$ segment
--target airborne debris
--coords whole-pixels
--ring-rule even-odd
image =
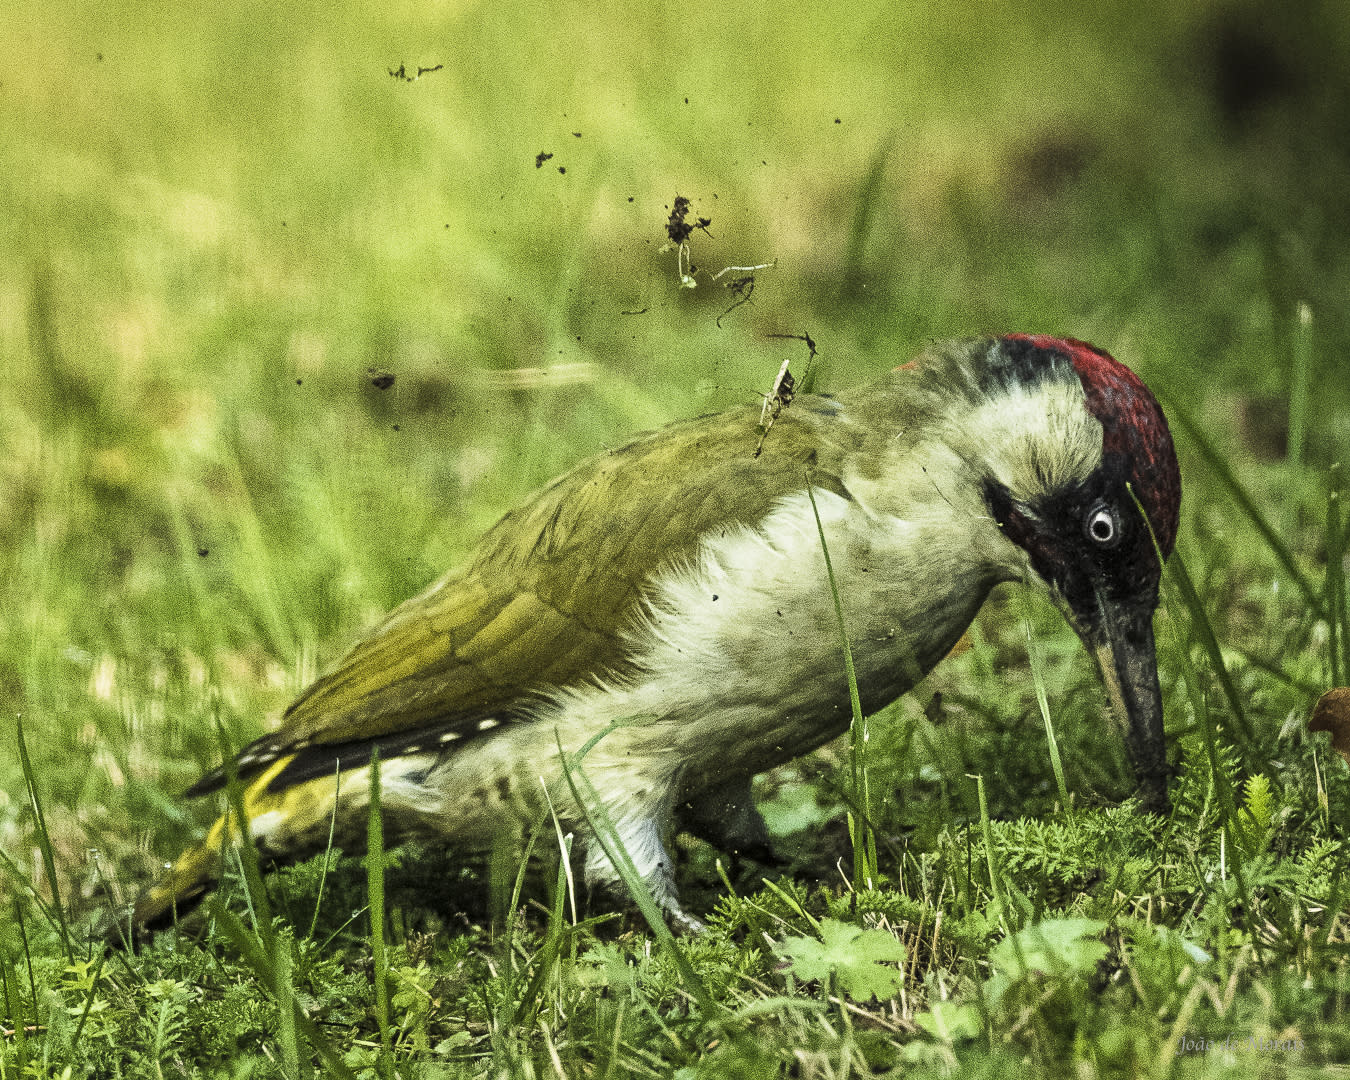
[[[707,232],[712,220],[706,217],[698,217],[693,224],[686,220],[692,208],[691,200],[687,197],[676,195],[665,228],[671,245],[675,245],[677,250],[677,269],[681,286],[685,288],[694,288],[697,284],[694,275],[697,269],[692,263],[688,240],[696,228]],[[667,246],[661,250],[669,250]]]
[[[797,340],[802,342],[808,347],[808,355],[806,373],[803,377],[803,392],[812,392],[811,379],[814,361],[818,354],[817,345],[809,334],[804,332],[800,334],[773,333],[765,335],[772,339]]]
[[[795,395],[796,380],[789,371],[790,360],[784,360],[769,394],[765,399],[759,424],[764,425],[771,406],[774,414],[769,423],[785,408],[789,406]]]
[[[790,360],[784,360],[770,391],[764,398],[759,425],[761,433],[753,456],[757,458],[761,454],[765,439],[781,412],[789,406],[795,394],[795,379],[789,371]]]
[[[712,280],[717,280],[727,273],[740,272],[743,276],[737,277],[726,283],[726,287],[735,299],[731,305],[718,316],[716,324],[720,330],[722,318],[741,306],[750,302],[755,286],[754,273],[759,270],[770,268],[775,265],[776,263],[760,264],[752,266],[728,266],[712,276]]]
[[[786,359],[780,368],[769,393],[764,398],[759,425],[761,435],[753,456],[760,456],[767,435],[783,410],[790,406],[796,394],[797,381],[789,371],[790,359]],[[803,386],[809,385],[812,367],[817,351],[815,343],[808,333],[798,334],[770,334],[768,337],[799,340],[807,344],[809,351],[806,374],[803,378]]]
[[[402,62],[397,69],[388,69],[388,75],[401,81],[410,82],[416,81],[424,75],[442,70],[445,64],[439,64],[429,67],[417,67],[411,73]]]
[[[696,275],[701,271],[692,263],[689,239],[695,230],[701,230],[710,236],[711,217],[698,217],[692,223],[688,219],[692,206],[690,198],[676,195],[665,226],[669,242],[660,249],[663,253],[673,246],[677,251],[677,272],[681,287],[691,289],[697,287]],[[753,272],[771,267],[773,262],[751,266],[727,266],[711,276],[711,280],[718,280],[728,273],[736,272],[746,275],[729,282],[727,286],[736,298],[732,305],[718,317],[718,326],[722,317],[748,301],[754,286]]]
[[[739,307],[750,302],[754,289],[755,281],[753,273],[731,280],[726,286],[734,298],[733,303],[716,318],[716,324],[719,329],[723,318]]]
[[[711,224],[711,218],[701,217],[691,224],[685,220],[691,209],[691,200],[683,196],[676,196],[666,227],[667,235],[674,244],[685,244],[695,228],[706,231]]]

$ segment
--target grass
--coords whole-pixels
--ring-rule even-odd
[[[1313,4],[1277,27],[1250,21],[1244,10],[1110,4],[1079,22],[1042,7],[861,4],[845,15],[747,6],[662,11],[399,6],[319,17],[255,3],[69,10],[22,1],[0,32],[0,362],[0,693],[10,752],[0,760],[0,1076],[846,1076],[865,1070],[922,1075],[1295,1076],[1346,1063],[1349,769],[1305,724],[1313,700],[1350,671],[1343,471],[1350,450],[1347,295],[1346,29],[1335,4]],[[201,924],[105,955],[90,932],[201,829],[205,814],[178,795],[230,747],[257,735],[374,618],[454,564],[478,533],[541,481],[631,431],[748,398],[804,348],[772,334],[810,334],[818,386],[845,385],[908,358],[929,338],[1004,328],[1069,333],[1109,347],[1157,389],[1174,421],[1185,483],[1182,534],[1156,625],[1167,723],[1181,765],[1164,825],[1136,813],[1122,752],[1102,733],[1102,693],[1080,644],[1045,603],[998,595],[955,655],[909,698],[868,721],[866,816],[876,838],[875,880],[850,872],[848,808],[858,808],[846,741],[762,778],[759,796],[790,864],[785,873],[730,867],[694,841],[682,844],[682,894],[710,931],[688,942],[584,903],[565,873],[529,875],[513,860],[477,873],[424,846],[395,849],[365,865],[336,854],[262,878],[247,852]],[[1253,37],[1277,78],[1246,103],[1224,96],[1224,43]],[[689,241],[700,284],[682,290],[663,227],[676,193],[713,222]],[[710,272],[765,263],[744,306]]]

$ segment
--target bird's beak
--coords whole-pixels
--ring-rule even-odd
[[[1144,808],[1152,811],[1166,812],[1168,808],[1167,780],[1168,776],[1161,697],[1152,624],[1153,610],[1151,605],[1118,603],[1099,597],[1097,624],[1083,635],[1097,662],[1109,697],[1116,722],[1124,738],[1140,782]]]

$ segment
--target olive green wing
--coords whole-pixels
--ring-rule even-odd
[[[641,592],[655,570],[693,555],[703,534],[720,526],[756,522],[779,497],[804,487],[808,470],[815,485],[843,491],[835,465],[848,428],[830,423],[835,406],[827,399],[802,399],[776,421],[759,454],[758,408],[743,408],[676,424],[584,462],[501,519],[480,541],[469,564],[402,605],[288,708],[279,730],[244,749],[236,763],[241,777],[254,776],[287,755],[295,759],[272,783],[283,787],[333,770],[335,759],[345,768],[364,763],[377,743],[386,757],[453,741],[519,713],[538,693],[624,668],[623,631],[641,617]],[[224,772],[217,770],[194,785],[193,795],[222,786]]]

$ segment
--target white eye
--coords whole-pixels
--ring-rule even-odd
[[[1119,537],[1119,527],[1117,519],[1111,508],[1104,504],[1097,504],[1087,515],[1084,526],[1085,532],[1089,539],[1103,547],[1113,547]]]

